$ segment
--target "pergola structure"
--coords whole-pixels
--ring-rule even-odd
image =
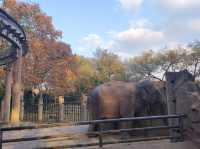
[[[2,120],[6,121],[7,122],[11,121],[15,122],[19,121],[20,117],[20,110],[21,88],[21,74],[22,56],[26,55],[27,51],[28,51],[28,47],[25,33],[23,29],[11,16],[7,14],[4,10],[0,9],[0,36],[7,41],[9,46],[4,49],[0,49],[0,63],[1,67],[2,65],[6,66],[6,87],[4,99],[3,99],[1,108]],[[11,102],[11,95],[12,97],[12,105]],[[12,110],[10,110],[10,107],[12,107]]]

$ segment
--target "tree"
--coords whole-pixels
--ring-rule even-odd
[[[29,52],[23,61],[23,80],[25,87],[37,87],[44,83],[45,83],[49,80],[50,72],[55,72],[51,69],[55,69],[61,62],[65,67],[60,67],[60,71],[64,72],[64,70],[71,61],[73,61],[73,57],[71,49],[69,45],[58,41],[62,34],[61,31],[56,30],[52,22],[52,18],[43,13],[38,4],[31,3],[31,4],[23,2],[18,2],[15,0],[6,0],[5,7],[7,11],[18,20],[25,30],[28,39],[29,47]]]
[[[200,73],[200,64],[199,66],[200,62],[200,41],[196,41],[188,45],[191,49],[190,58],[189,56],[190,60],[190,64],[193,65],[193,73],[195,77],[199,77]]]
[[[126,65],[127,67],[126,71],[129,76],[132,80],[137,81],[144,79],[148,79],[152,78],[157,79],[163,81],[164,79],[165,73],[169,71],[174,72],[180,71],[181,70],[185,70],[185,69],[194,74],[194,76],[199,76],[200,70],[200,42],[195,42],[184,48],[182,47],[177,47],[173,49],[164,49],[160,51],[156,52],[154,52],[151,50],[144,52],[142,55],[133,57],[128,61]]]
[[[75,83],[74,81],[76,88],[76,92],[77,90],[78,94],[87,93],[95,86],[99,84],[99,81],[97,77],[97,73],[95,67],[94,68],[95,64],[92,60],[93,59],[86,58],[81,56],[77,56],[76,68],[77,70],[76,75],[77,73],[76,78]]]
[[[4,4],[4,8],[22,25],[25,30],[27,37],[29,45],[29,52],[23,60],[22,79],[26,88],[37,88],[41,90],[41,87],[49,81],[49,76],[53,75],[49,73],[61,71],[62,72],[67,68],[71,69],[66,65],[72,61],[73,61],[71,49],[69,45],[58,41],[61,37],[62,33],[56,29],[53,25],[51,17],[47,16],[40,8],[39,5],[32,3],[31,4],[14,0],[6,0]],[[18,92],[21,92],[22,88],[18,85],[13,87],[13,91],[15,91],[13,95],[18,95]],[[55,60],[58,53],[62,55],[63,53],[58,50],[64,51],[67,55],[65,54],[59,61]],[[19,102],[17,102],[15,107],[19,107]],[[19,72],[20,70],[15,69],[13,72]],[[63,66],[60,66],[60,61],[62,61]],[[53,58],[52,55],[56,55]],[[54,54],[57,53],[57,55]]]
[[[76,68],[74,68],[74,64],[77,60],[75,55],[74,57],[72,54],[71,48],[69,45],[62,42],[54,42],[51,47],[51,49],[48,54],[49,55],[48,60],[50,64],[49,71],[45,74],[47,74],[46,79],[48,86],[53,93],[59,95],[64,95],[66,91],[67,92],[68,92],[74,89],[72,81],[73,82],[74,81],[76,73]]]
[[[115,54],[111,52],[108,52],[108,50],[97,49],[96,53],[95,54],[95,59],[97,74],[100,81],[101,79],[101,83],[102,82],[110,80],[113,75],[115,79],[119,80],[123,79],[124,71],[124,66],[119,57]]]
[[[158,62],[156,58],[156,53],[151,50],[145,52],[141,54],[143,55],[132,57],[134,58],[130,58],[126,65],[127,67],[126,72],[130,80],[134,81],[138,81],[144,79],[146,79],[152,77],[160,80],[160,78],[155,76],[154,73],[158,68],[159,67]]]

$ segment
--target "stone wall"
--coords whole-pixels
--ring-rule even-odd
[[[196,142],[200,139],[200,90],[199,86],[195,83],[194,77],[189,72],[184,70],[185,71],[175,72],[170,72],[166,73],[166,78],[167,84],[166,82],[167,90],[167,96],[168,114],[185,114],[188,116],[187,117],[184,124],[185,130],[186,138],[190,139]],[[176,123],[174,120],[173,122],[169,122],[172,123]]]

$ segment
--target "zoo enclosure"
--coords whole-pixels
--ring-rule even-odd
[[[100,130],[99,131],[87,133],[87,135],[97,135],[100,142],[83,144],[70,145],[51,147],[41,147],[44,149],[65,148],[80,147],[91,146],[95,146],[100,145],[98,146],[103,147],[103,145],[110,144],[122,143],[133,142],[143,141],[156,140],[167,139],[171,139],[172,142],[175,142],[184,141],[184,121],[185,115],[164,115],[160,116],[156,116],[136,117],[126,118],[116,119],[96,120],[90,121],[86,121],[75,123],[78,125],[87,125],[96,124],[100,126]],[[103,141],[103,135],[106,134],[113,134],[125,132],[146,131],[160,130],[165,129],[176,132],[176,136],[175,134],[170,132],[168,136],[158,137],[150,137],[134,139],[130,139],[115,141]],[[122,129],[112,130],[105,131],[101,129],[101,124],[107,123],[120,122],[131,122],[140,121],[153,120],[151,121],[158,120],[169,120],[171,119],[176,119],[177,123],[172,125],[166,124],[168,125],[163,125],[151,126],[135,128]],[[29,129],[46,128],[46,126],[26,126],[24,127],[19,127],[1,128],[0,131],[0,149],[2,149],[2,144],[5,143],[20,142],[25,141],[42,140],[56,138],[64,137],[68,135],[70,133],[66,134],[59,135],[53,136],[44,136],[40,137],[24,138],[13,139],[5,140],[3,138],[3,132],[6,131],[13,131]]]

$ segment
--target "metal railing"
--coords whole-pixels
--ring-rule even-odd
[[[91,146],[98,145],[103,148],[103,145],[110,144],[122,143],[133,142],[143,141],[154,140],[166,139],[177,140],[174,142],[183,141],[184,141],[184,130],[183,128],[185,115],[162,115],[160,116],[156,116],[136,117],[127,118],[113,119],[97,120],[89,121],[85,121],[76,123],[76,125],[92,125],[96,124],[100,126],[100,130],[93,132],[89,132],[85,134],[88,135],[97,135],[98,137],[98,142],[94,143],[82,144],[70,145],[51,147],[45,147],[42,149],[55,148],[64,148]],[[176,132],[176,135],[168,133],[170,134],[167,136],[148,137],[144,138],[134,139],[121,140],[117,141],[103,141],[103,136],[106,134],[113,134],[125,132],[144,131],[164,130],[162,129],[172,130]],[[103,130],[101,126],[101,124],[118,122],[131,122],[140,121],[153,120],[151,121],[158,120],[169,120],[176,119],[177,121],[176,125],[162,125],[152,126],[133,128],[128,128],[112,130]],[[46,139],[57,138],[62,137],[69,136],[69,132],[68,134],[56,135],[37,137],[25,138],[10,139],[4,140],[2,136],[3,136],[3,132],[8,131],[14,131],[28,129],[46,128],[48,127],[43,125],[43,126],[37,125],[39,126],[29,126],[19,127],[1,128],[0,131],[0,149],[2,148],[2,144],[5,143],[28,141]]]

